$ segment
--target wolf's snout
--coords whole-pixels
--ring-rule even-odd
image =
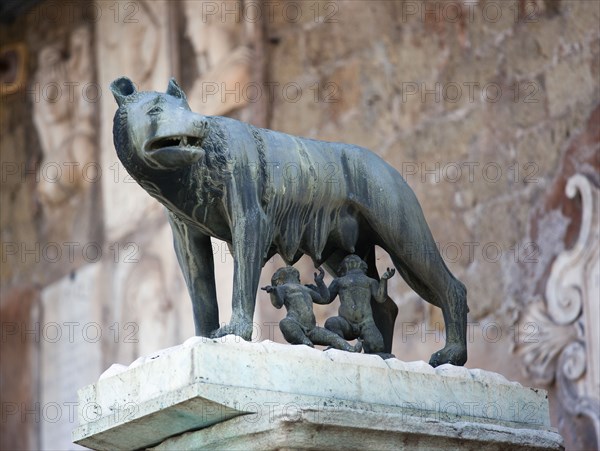
[[[207,130],[208,126],[208,124],[206,120],[193,120],[192,125],[199,131],[201,136],[204,136]]]

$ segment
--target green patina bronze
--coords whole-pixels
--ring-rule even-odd
[[[416,196],[398,172],[374,153],[359,146],[308,139],[259,128],[230,118],[205,116],[191,112],[183,92],[174,80],[170,80],[166,93],[138,92],[131,80],[123,77],[112,82],[111,89],[119,106],[114,119],[114,143],[121,162],[136,181],[167,208],[174,236],[175,248],[192,300],[196,333],[202,336],[221,336],[232,333],[250,340],[260,274],[264,263],[277,252],[290,266],[304,254],[312,258],[316,267],[322,265],[335,276],[344,258],[354,253],[367,263],[367,276],[379,281],[375,260],[375,245],[388,252],[398,272],[423,299],[442,309],[446,328],[446,346],[432,355],[430,362],[434,366],[446,363],[463,365],[467,360],[466,337],[467,302],[465,286],[451,274],[438,251]],[[216,237],[230,244],[234,258],[232,317],[229,324],[219,327],[211,237]],[[371,300],[373,318],[383,337],[385,353],[391,352],[394,322],[399,309],[387,295],[382,303]]]

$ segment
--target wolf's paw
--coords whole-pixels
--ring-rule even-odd
[[[431,357],[429,363],[432,367],[436,367],[448,363],[458,366],[462,366],[466,363],[467,357],[467,351],[465,346],[460,344],[451,344],[446,346],[442,349],[434,353]]]
[[[251,322],[233,322],[223,326],[216,330],[211,333],[211,338],[219,338],[228,335],[232,334],[240,337],[247,341],[250,341],[252,336],[253,326]]]

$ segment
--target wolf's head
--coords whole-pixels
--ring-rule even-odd
[[[205,150],[202,146],[208,131],[207,117],[191,112],[184,93],[173,78],[169,82],[166,93],[148,92],[138,92],[130,79],[122,76],[111,83],[110,88],[119,107],[114,119],[114,144],[120,159],[128,170],[135,177],[137,173],[149,169],[163,171],[175,170],[193,164],[205,156]]]

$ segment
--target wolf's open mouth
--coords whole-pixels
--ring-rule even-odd
[[[146,145],[146,151],[151,152],[156,151],[162,149],[169,148],[194,149],[201,149],[202,140],[201,138],[190,136],[171,136],[169,137],[159,138],[152,141]]]

